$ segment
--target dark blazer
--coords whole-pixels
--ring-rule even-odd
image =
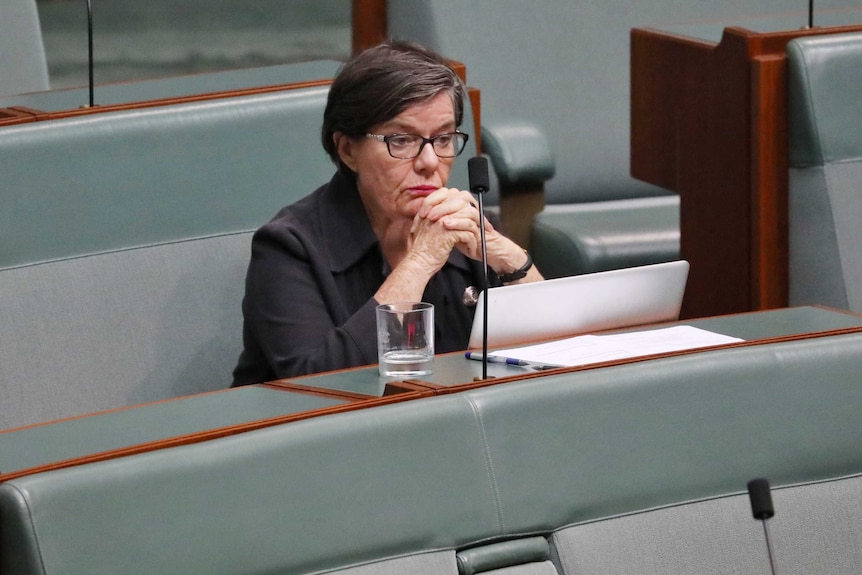
[[[244,324],[243,337],[244,348],[234,372],[233,387],[304,374],[377,363],[375,301],[373,296],[383,281],[388,270],[353,181],[338,172],[330,182],[294,204],[286,207],[254,234],[243,303]],[[482,287],[482,265],[453,250],[447,263],[428,284],[422,300],[435,304],[435,351],[439,353],[466,349],[474,310],[463,302],[463,295],[468,286]]]

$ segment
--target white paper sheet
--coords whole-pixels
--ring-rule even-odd
[[[489,362],[491,357],[516,359],[535,366],[575,366],[668,352],[706,347],[744,341],[740,338],[730,337],[690,326],[683,325],[652,330],[605,335],[584,335],[536,345],[499,350],[489,352]]]

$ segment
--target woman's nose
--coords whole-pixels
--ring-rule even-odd
[[[414,167],[419,171],[426,169],[436,169],[439,159],[434,149],[433,145],[429,142],[424,144],[419,154],[414,160]]]

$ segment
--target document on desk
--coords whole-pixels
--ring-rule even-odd
[[[603,335],[583,335],[536,345],[493,351],[488,356],[511,358],[520,361],[522,365],[533,366],[576,366],[675,351],[694,349],[744,341],[739,338],[731,337],[690,326],[683,325],[652,330]]]

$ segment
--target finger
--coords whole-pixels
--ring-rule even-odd
[[[434,208],[434,207],[447,200],[451,195],[452,190],[448,188],[439,188],[425,197],[419,210],[417,213],[418,216],[423,218],[428,217],[428,215]]]
[[[447,216],[441,219],[440,222],[445,229],[453,231],[468,231],[477,234],[479,233],[479,226],[476,218],[472,213],[463,214],[460,213]]]
[[[420,216],[417,214],[413,219],[409,233],[412,236],[416,234],[421,220]]]
[[[441,188],[441,189],[429,195],[423,203],[419,212],[422,217],[426,217],[435,221],[449,214],[455,213],[466,209],[475,207],[475,203],[470,194],[454,188]]]
[[[479,260],[481,259],[481,249],[480,242],[473,235],[469,235],[461,239],[463,240],[456,244],[456,249],[470,259]]]
[[[460,197],[452,198],[434,207],[428,214],[428,219],[433,221],[452,216],[474,220],[478,223],[479,212],[475,205],[471,202],[467,201]]]

